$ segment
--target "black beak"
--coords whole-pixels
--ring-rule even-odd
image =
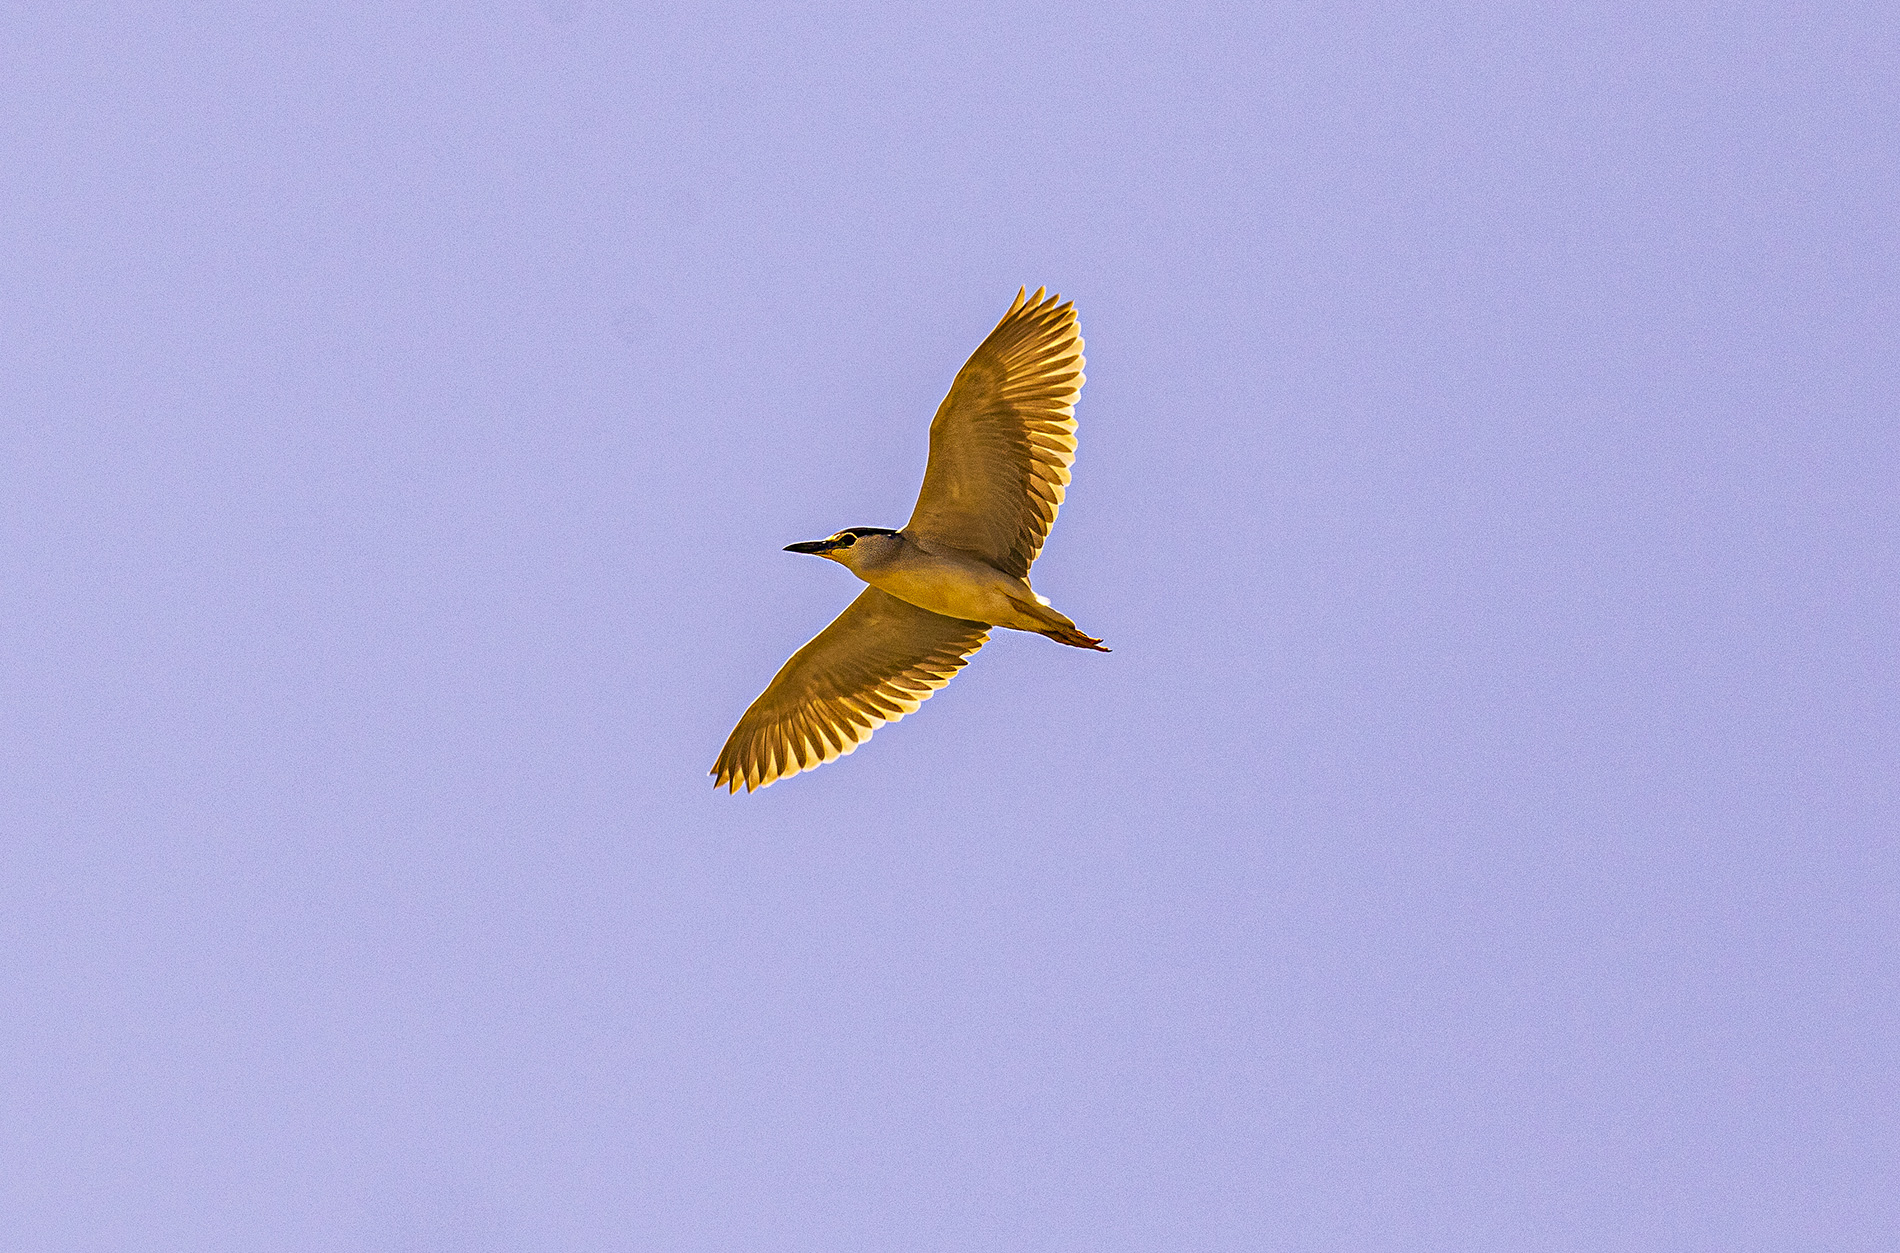
[[[830,550],[834,545],[830,540],[794,543],[785,547],[784,551],[807,554],[821,554]]]

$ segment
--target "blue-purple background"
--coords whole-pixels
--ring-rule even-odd
[[[287,15],[270,6],[17,5],[0,17],[0,510],[5,756],[0,765],[0,1244],[10,1250],[1891,1250],[1900,1221],[1900,691],[1897,16],[1891,4],[646,6],[552,0]],[[733,801],[704,776],[728,728],[784,658],[855,594],[849,575],[780,546],[908,514],[938,398],[1022,282],[1077,299],[1090,355],[1076,482],[1036,580],[1112,657],[1005,633],[924,710],[843,763]]]

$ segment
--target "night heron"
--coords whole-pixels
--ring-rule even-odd
[[[1035,592],[1026,579],[1062,502],[1076,448],[1074,406],[1083,382],[1083,345],[1073,304],[1025,290],[958,373],[930,428],[930,450],[924,481],[913,515],[904,528],[852,527],[822,540],[789,545],[787,551],[816,554],[844,565],[870,586],[831,624],[791,657],[736,725],[711,772],[716,786],[752,790],[851,753],[879,726],[914,711],[963,666],[995,626],[1034,632],[1075,647],[1108,651]]]

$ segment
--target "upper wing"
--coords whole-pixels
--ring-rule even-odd
[[[1031,298],[1020,292],[1007,314],[961,369],[931,424],[929,461],[918,502],[906,529],[928,540],[977,555],[1005,573],[1025,578],[1057,514],[1076,452],[1074,406],[1084,380],[1083,340],[1073,305],[1039,291]]]
[[[873,587],[865,590],[837,619],[791,657],[736,725],[711,772],[716,783],[735,793],[742,784],[749,791],[853,752],[878,726],[913,712],[952,676],[987,639],[988,625],[934,614]]]

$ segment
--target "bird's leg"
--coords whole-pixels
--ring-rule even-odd
[[[1061,627],[1044,630],[1039,633],[1062,644],[1104,652],[1113,651],[1103,646],[1101,639],[1088,636],[1072,626],[1065,628]]]

